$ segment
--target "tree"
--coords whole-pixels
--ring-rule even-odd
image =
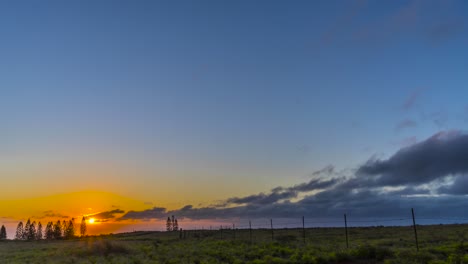
[[[36,238],[36,223],[34,220],[31,224],[30,222],[29,229],[27,231],[27,240],[35,240]]]
[[[62,230],[61,228],[62,233],[62,237],[65,237],[66,231],[68,227],[68,222],[64,220],[62,222]]]
[[[45,233],[45,238],[49,240],[54,238],[53,222],[52,224],[52,222],[48,222],[46,226]]]
[[[172,231],[172,222],[169,216],[166,223],[166,230],[168,231]]]
[[[22,222],[19,222],[17,227],[16,232],[15,239],[20,240],[22,240],[23,239],[23,235],[24,231],[23,224]]]
[[[62,238],[62,225],[59,219],[53,226],[53,237],[54,239],[58,239]]]
[[[7,235],[5,226],[3,224],[0,229],[0,240],[4,240],[7,239]]]
[[[173,229],[174,231],[178,231],[179,227],[178,228],[178,223],[177,219],[175,219],[173,225]]]
[[[22,240],[27,240],[29,235],[29,233],[31,223],[29,218],[24,226],[23,232],[22,235]]]
[[[65,223],[64,238],[66,239],[70,239],[74,237],[75,236],[74,219],[73,217],[72,219],[67,222],[69,223]],[[65,220],[64,222],[66,222]]]
[[[38,222],[36,234],[36,238],[34,239],[41,240],[43,237],[43,233],[42,226],[41,222]]]
[[[80,236],[82,237],[86,235],[86,219],[83,215],[82,221],[81,219],[80,232]]]

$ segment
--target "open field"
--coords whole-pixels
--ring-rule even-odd
[[[253,230],[251,243],[249,230],[197,231],[188,231],[181,240],[179,232],[139,232],[92,237],[62,241],[0,241],[0,263],[468,263],[468,243],[464,243],[468,234],[468,225],[433,225],[431,226],[418,226],[419,252],[417,252],[412,227],[371,227],[349,228],[349,249],[347,247],[343,228],[314,228],[306,229],[306,240],[304,244],[302,229],[275,229],[272,237],[271,230]]]

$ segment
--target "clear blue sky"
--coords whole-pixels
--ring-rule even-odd
[[[468,118],[468,2],[461,1],[1,1],[0,6],[0,149],[3,183],[24,184],[25,178],[38,182],[36,194],[53,193],[69,190],[61,185],[47,190],[43,174],[52,182],[68,175],[50,168],[65,166],[70,169],[91,164],[109,164],[132,171],[107,178],[115,182],[108,189],[145,199],[158,199],[145,185],[155,186],[164,181],[195,192],[204,191],[193,184],[212,184],[200,202],[267,190],[272,187],[303,181],[314,171],[331,164],[340,169],[354,169],[375,155],[388,157],[404,145],[422,140],[441,130],[466,130]],[[106,188],[72,180],[74,189]],[[15,195],[6,191],[3,198]]]

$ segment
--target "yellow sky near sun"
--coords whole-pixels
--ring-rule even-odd
[[[94,191],[83,191],[77,192],[53,195],[35,198],[7,200],[0,200],[0,217],[11,219],[21,219],[32,218],[41,219],[60,220],[60,215],[80,219],[83,215],[87,215],[116,209],[120,209],[125,211],[130,210],[142,210],[150,208],[152,206],[141,201],[118,195],[110,192]],[[55,216],[43,217],[47,215],[57,215]]]

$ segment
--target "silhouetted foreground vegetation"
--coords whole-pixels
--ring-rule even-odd
[[[180,232],[138,232],[61,240],[21,241],[9,240],[0,242],[1,263],[389,263],[468,263],[468,245],[465,241],[468,225],[436,225],[432,226],[419,226],[420,250],[416,251],[411,227],[373,227],[349,229],[349,248],[346,248],[343,229],[339,228],[319,228],[307,229],[307,241],[302,241],[301,230],[295,229],[275,230],[275,235],[273,239],[269,230],[253,230],[251,243],[249,230],[203,231],[189,231],[184,239],[180,239]]]

